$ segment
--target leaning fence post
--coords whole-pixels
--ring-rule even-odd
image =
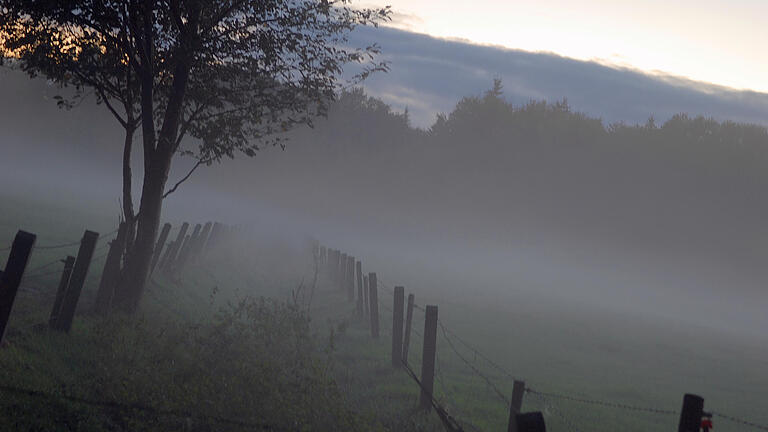
[[[514,380],[513,389],[510,407],[510,413],[508,425],[508,432],[521,432],[518,428],[517,415],[521,414],[522,404],[525,388],[525,383],[522,381]]]
[[[518,432],[546,432],[546,428],[544,418],[541,412],[531,412],[529,413],[516,414],[515,419],[515,423]]]
[[[171,227],[171,223],[165,223],[162,230],[154,249],[150,269],[150,275],[152,274],[157,264],[164,246],[169,234]]]
[[[14,301],[30,256],[32,249],[36,239],[36,235],[20,230],[15,236],[7,261],[5,269],[0,274],[0,344],[2,343]]]
[[[64,267],[58,287],[53,307],[49,319],[49,327],[54,328],[56,323],[69,282],[76,257],[71,256],[67,256],[66,260],[62,260]]]
[[[402,352],[402,361],[407,364],[410,339],[412,323],[413,312],[415,300],[414,294],[410,293],[408,296],[407,307],[404,336]]]
[[[364,312],[365,316],[369,316],[370,314],[369,291],[369,279],[367,275],[366,274],[363,278],[364,288],[364,293],[363,291],[364,299]]]
[[[91,262],[96,244],[99,234],[95,232],[86,230],[81,241],[77,256],[66,292],[62,302],[60,312],[56,320],[55,328],[62,331],[69,332],[78,302]]]
[[[678,432],[698,432],[700,428],[704,404],[704,399],[698,395],[690,394],[685,394],[684,396],[682,409],[681,411]]]
[[[345,287],[347,272],[346,274],[347,258],[347,254],[343,252],[340,256],[339,268],[337,269],[338,273],[337,281],[336,281],[339,287],[340,291],[344,291]]]
[[[125,247],[125,237],[127,236],[128,224],[123,222],[119,225],[117,237],[110,243],[109,250],[106,258],[95,300],[94,311],[100,314],[107,314],[110,310],[115,288],[118,282],[120,269],[120,263]]]
[[[399,369],[402,365],[403,331],[404,298],[404,287],[400,286],[394,286],[393,307],[392,340],[392,366]]]
[[[175,241],[169,246],[168,253],[166,254],[167,258],[165,258],[161,266],[162,270],[166,271],[172,268],[175,262],[177,254],[182,245],[186,235],[189,225],[187,222],[184,222],[181,227]]]
[[[347,268],[346,286],[348,293],[348,302],[354,302],[354,298],[355,274],[355,258],[349,255],[347,262]]]
[[[424,336],[422,361],[421,378],[421,389],[419,406],[423,409],[429,410],[432,405],[435,366],[436,354],[436,347],[438,312],[438,307],[434,305],[426,305]]]
[[[357,313],[360,317],[364,316],[363,295],[363,284],[362,265],[361,261],[356,261],[356,270],[357,292]]]
[[[378,308],[377,285],[377,274],[373,272],[369,274],[369,290],[370,308],[370,312],[371,332],[372,338],[377,339],[379,336],[379,317]]]

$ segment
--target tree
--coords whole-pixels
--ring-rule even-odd
[[[360,72],[350,80],[358,81],[387,66],[374,60],[379,47],[351,48],[347,37],[357,25],[376,25],[389,17],[389,9],[352,8],[348,0],[77,0],[66,2],[43,0],[0,0],[0,49],[31,75],[41,74],[64,85],[71,84],[80,96],[83,89],[92,89],[116,117],[141,129],[144,173],[135,236],[117,292],[118,306],[129,312],[136,310],[144,288],[161,214],[163,197],[176,190],[181,181],[165,191],[174,155],[190,155],[198,160],[184,180],[198,167],[242,154],[253,157],[259,145],[283,143],[279,134],[300,123],[311,124],[312,118],[324,114],[340,85],[344,65],[361,64]],[[114,102],[122,103],[124,116],[116,110]],[[126,126],[126,143],[132,129]],[[135,113],[129,123],[127,113]]]

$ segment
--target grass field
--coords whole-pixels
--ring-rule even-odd
[[[554,298],[525,293],[514,288],[493,294],[478,289],[465,296],[449,291],[421,288],[380,273],[380,289],[382,336],[377,342],[368,336],[367,323],[354,315],[354,306],[321,276],[312,296],[310,328],[319,351],[328,353],[332,380],[341,392],[343,404],[355,414],[356,429],[442,431],[436,415],[413,412],[420,391],[404,372],[390,366],[391,286],[398,282],[416,294],[417,304],[438,304],[440,319],[450,333],[438,329],[436,397],[467,430],[505,430],[512,379],[494,365],[523,380],[533,390],[613,403],[678,411],[684,392],[702,394],[707,409],[768,424],[768,349],[764,341],[748,339],[729,334],[636,315],[624,315],[583,305],[565,305]],[[288,300],[300,289],[301,304],[306,305],[313,273],[310,257],[303,251],[264,240],[250,252],[239,249],[196,266],[179,281],[158,278],[148,286],[140,319],[108,344],[111,350],[88,348],[103,343],[105,324],[88,315],[78,315],[71,335],[65,338],[36,330],[35,325],[46,321],[60,265],[36,271],[42,275],[27,279],[15,305],[6,348],[0,351],[1,381],[53,391],[77,388],[89,375],[88,368],[113,364],[114,359],[88,358],[87,353],[105,356],[127,355],[137,334],[155,336],[141,369],[125,379],[129,389],[152,388],[158,403],[173,406],[172,397],[184,398],[184,383],[172,381],[164,401],[160,384],[170,383],[155,373],[151,364],[179,354],[162,350],[174,337],[159,334],[166,328],[171,335],[185,324],[214,321],[218,310],[248,295]],[[678,416],[615,408],[550,397],[548,404],[526,393],[523,410],[543,410],[551,431],[676,431]],[[13,198],[0,215],[0,246],[8,243],[18,227],[39,233],[38,245],[56,244],[78,239],[85,227],[107,233],[114,228],[108,213]],[[65,415],[40,424],[77,424],[80,428],[59,430],[98,430],[100,414],[78,407],[54,410]],[[92,302],[101,262],[95,262],[78,310],[85,313]],[[77,250],[36,250],[29,267],[33,269]],[[409,362],[418,374],[420,367],[421,338],[413,334]],[[714,417],[716,430],[747,431],[756,429]],[[423,332],[423,314],[417,310],[414,315],[414,329]],[[0,394],[6,408],[20,402],[12,395]],[[94,379],[84,387],[97,390],[103,384]],[[158,430],[179,425],[161,422]],[[119,397],[141,398],[127,391]],[[155,369],[172,373],[172,365]],[[124,377],[110,376],[112,385]],[[5,261],[5,252],[0,252],[0,263]],[[183,406],[193,403],[190,395]],[[118,425],[130,429],[131,423]]]

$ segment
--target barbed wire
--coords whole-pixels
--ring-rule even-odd
[[[288,431],[289,429],[275,426],[270,424],[250,422],[237,419],[228,418],[214,415],[205,415],[195,412],[172,409],[163,409],[142,404],[136,403],[123,403],[115,401],[99,401],[71,395],[49,393],[38,390],[29,389],[5,385],[0,385],[0,391],[28,396],[36,398],[56,400],[61,399],[86,405],[119,410],[124,411],[139,411],[151,414],[157,416],[169,416],[183,418],[195,418],[199,420],[211,420],[217,423],[256,429],[265,430]]]
[[[535,397],[539,399],[543,406],[545,410],[549,410],[565,424],[571,431],[576,432],[580,432],[580,429],[561,411],[550,401],[543,394],[536,392],[531,392],[529,388],[525,390],[530,393]]]
[[[713,411],[710,411],[713,415],[732,422],[746,426],[754,428],[759,430],[768,431],[768,426],[761,425],[745,420],[732,416]]]
[[[482,373],[457,350],[448,334],[447,334],[445,326],[438,319],[438,324],[442,330],[444,338],[448,343],[450,347],[454,352],[474,373],[482,378],[486,383],[499,397],[505,404],[505,407],[510,405],[510,400],[487,376]]]
[[[654,408],[650,407],[633,406],[633,405],[596,400],[576,397],[557,393],[540,392],[526,387],[526,391],[532,394],[536,394],[555,399],[567,400],[574,402],[589,404],[619,409],[668,415],[676,415],[680,413],[678,411]]]

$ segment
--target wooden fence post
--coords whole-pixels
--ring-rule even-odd
[[[115,288],[119,280],[120,267],[120,263],[125,247],[125,239],[127,235],[128,225],[125,221],[119,224],[117,237],[110,243],[109,250],[106,258],[100,281],[95,300],[94,311],[98,314],[104,315],[108,314],[111,308]]]
[[[201,224],[196,224],[191,236],[188,236],[188,240],[182,248],[179,255],[175,268],[175,272],[179,272],[184,269],[195,248],[199,238],[202,226]]]
[[[320,269],[324,269],[326,265],[326,262],[327,250],[325,246],[321,246],[320,248],[318,260],[318,268]]]
[[[168,237],[171,227],[171,223],[165,223],[162,230],[154,249],[151,264],[150,271],[150,275],[153,273],[161,255],[161,253]]]
[[[372,272],[368,275],[369,285],[370,312],[371,332],[372,338],[377,339],[379,336],[379,321],[377,289],[377,277],[376,273]]]
[[[206,254],[209,253],[216,248],[218,242],[223,228],[222,224],[218,222],[214,222],[211,228],[210,234],[208,240],[206,244]]]
[[[364,287],[364,293],[363,291],[364,299],[364,312],[365,316],[370,316],[369,290],[369,279],[367,275],[364,275],[363,279]]]
[[[55,324],[58,317],[65,294],[68,286],[75,260],[75,257],[71,256],[67,256],[66,260],[62,260],[64,267],[59,283],[53,307],[49,319],[49,328],[55,328]]]
[[[67,332],[71,329],[72,322],[79,299],[93,256],[93,254],[99,234],[95,232],[86,230],[83,236],[67,289],[64,296],[59,314],[56,320],[55,329]]]
[[[521,414],[522,404],[525,388],[525,383],[522,381],[514,380],[513,389],[510,407],[510,413],[508,425],[508,432],[520,432],[518,429],[517,415]]]
[[[400,286],[394,286],[393,307],[392,340],[392,364],[394,368],[400,368],[402,364],[403,334],[404,296],[404,287]]]
[[[0,274],[0,345],[3,342],[5,333],[17,292],[19,287],[36,239],[36,235],[21,230],[17,232],[7,259],[6,266]]]
[[[187,222],[184,222],[181,227],[178,233],[175,241],[170,246],[166,257],[161,267],[162,270],[167,271],[171,269],[175,263],[177,254],[181,247],[185,238],[189,225]]]
[[[704,403],[704,399],[698,395],[690,394],[685,394],[683,400],[683,404],[680,417],[678,432],[699,432],[702,418]]]
[[[516,427],[518,432],[546,432],[546,428],[544,418],[541,412],[531,412],[527,413],[517,414],[515,419]]]
[[[428,410],[431,409],[431,403],[433,395],[434,378],[436,354],[437,323],[438,317],[438,307],[434,305],[426,305],[424,336],[422,361],[421,378],[420,408]]]
[[[198,259],[202,254],[202,253],[205,248],[208,241],[212,226],[212,222],[206,222],[204,225],[194,249],[192,253],[191,259],[194,261]]]
[[[354,291],[355,283],[355,258],[349,255],[347,262],[347,269],[346,286],[348,293],[348,302],[354,302],[355,298],[355,289]]]
[[[341,253],[340,258],[339,266],[337,270],[337,278],[336,283],[338,284],[340,291],[344,291],[346,287],[345,282],[346,277],[347,255],[346,253]]]
[[[411,332],[413,312],[415,301],[414,294],[410,293],[408,296],[406,317],[404,337],[402,352],[402,361],[407,364]]]
[[[357,293],[357,313],[359,317],[364,316],[363,295],[363,285],[362,264],[359,260],[356,263],[356,271]]]
[[[178,249],[176,255],[176,259],[169,264],[169,271],[174,274],[176,274],[179,267],[181,261],[186,250],[188,250],[188,246],[190,242],[190,235],[186,235],[183,240],[180,247]]]

